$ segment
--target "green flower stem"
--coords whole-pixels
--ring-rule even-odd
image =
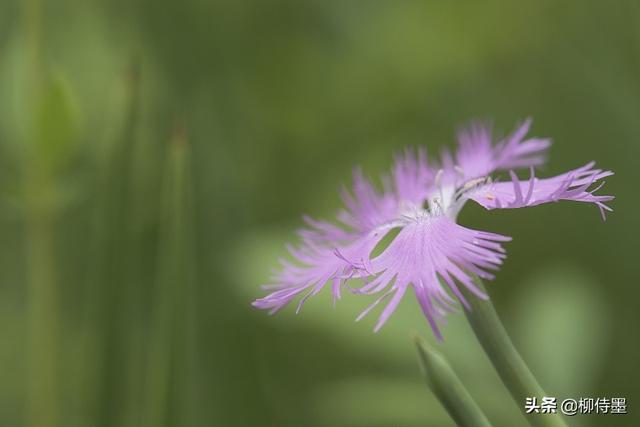
[[[422,340],[416,336],[414,340],[418,351],[421,368],[429,386],[456,424],[461,427],[490,427],[491,425],[484,414],[475,402],[444,357],[434,349],[430,347]]]
[[[490,299],[484,300],[471,295],[467,299],[471,306],[471,310],[464,310],[468,320],[476,336],[500,377],[518,406],[523,411],[526,397],[535,397],[539,400],[546,395],[541,387],[514,346],[498,316]],[[527,415],[528,422],[534,427],[567,427],[561,414],[535,414]],[[475,276],[474,280],[477,287],[485,293],[487,293],[481,280]]]

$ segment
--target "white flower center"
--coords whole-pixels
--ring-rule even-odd
[[[483,177],[464,181],[462,185],[458,185],[458,180],[464,178],[463,173],[457,169],[458,175],[443,180],[444,171],[440,170],[435,177],[435,189],[428,201],[429,210],[433,215],[438,214],[444,214],[455,221],[458,214],[468,199],[465,194],[481,185],[487,183],[490,177]]]

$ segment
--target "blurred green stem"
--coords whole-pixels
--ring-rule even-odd
[[[42,4],[41,0],[24,0],[23,4],[24,10],[24,20],[27,64],[28,82],[27,89],[30,93],[26,96],[30,102],[38,98],[38,94],[40,85],[41,63],[42,25]]]
[[[176,126],[168,148],[167,165],[164,178],[158,262],[159,267],[157,279],[157,299],[154,305],[153,328],[154,334],[152,339],[149,363],[147,396],[148,400],[146,423],[150,426],[158,427],[163,425],[176,408],[170,405],[172,393],[184,392],[175,388],[183,379],[178,380],[175,374],[180,368],[180,360],[184,355],[184,343],[177,341],[178,331],[184,322],[185,314],[186,295],[190,288],[191,277],[189,265],[192,254],[190,237],[191,217],[189,198],[189,153],[185,127],[180,121]]]
[[[54,244],[54,215],[52,201],[52,190],[48,170],[43,167],[41,155],[37,148],[35,131],[42,88],[42,4],[40,0],[25,0],[23,4],[24,10],[24,26],[26,46],[26,76],[25,97],[27,104],[27,113],[31,121],[27,129],[26,154],[24,165],[24,183],[26,218],[26,261],[29,305],[28,314],[28,352],[27,423],[34,427],[56,427],[58,418],[57,359],[59,333],[58,328],[58,300],[55,279]]]
[[[468,299],[472,310],[464,310],[468,320],[476,336],[500,377],[520,409],[524,409],[526,397],[535,397],[539,400],[546,395],[520,355],[514,346],[498,316],[496,311],[490,299],[484,300],[471,295]],[[567,427],[561,414],[530,414],[525,416],[531,425],[537,427]],[[474,276],[474,282],[479,289],[488,295],[482,281]]]
[[[133,59],[114,82],[114,88],[118,94],[112,107],[118,114],[109,125],[109,131],[95,145],[95,178],[92,191],[94,196],[91,238],[87,246],[89,263],[88,274],[82,300],[84,311],[82,317],[83,343],[76,369],[78,384],[74,406],[78,418],[77,426],[86,427],[90,421],[96,426],[140,426],[142,398],[142,387],[137,387],[144,362],[141,355],[139,363],[132,363],[130,354],[138,354],[145,341],[139,337],[139,327],[131,320],[139,318],[141,309],[134,296],[135,292],[142,287],[140,278],[132,278],[127,267],[141,265],[137,241],[132,235],[131,224],[137,225],[137,212],[129,201],[137,195],[131,183],[133,175],[141,169],[135,162],[134,150],[137,143],[137,130],[139,126],[140,82],[141,74],[138,58]],[[119,407],[119,411],[112,411],[111,407]],[[124,335],[130,340],[123,344]],[[133,310],[138,316],[130,315]]]
[[[28,392],[29,399],[28,416],[30,424],[34,427],[52,427],[57,425],[57,392],[56,387],[58,324],[58,303],[54,270],[52,217],[47,211],[35,205],[29,207],[27,230],[27,256],[29,315],[29,383]]]
[[[418,351],[420,364],[428,385],[441,403],[458,426],[463,427],[491,427],[491,424],[466,389],[444,357],[434,349],[430,347],[422,340],[417,335],[414,339]]]

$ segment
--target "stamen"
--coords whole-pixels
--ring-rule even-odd
[[[435,184],[440,196],[440,201],[444,201],[445,199],[443,190],[442,185],[442,178],[444,174],[444,170],[440,169],[437,173],[435,179]],[[435,200],[438,198],[433,198],[435,203],[439,203],[440,202]],[[439,205],[440,209],[443,210],[441,205]]]
[[[432,215],[435,215],[439,213],[444,212],[444,209],[441,203],[441,199],[438,197],[434,197],[432,201],[433,201],[433,205],[432,205],[430,210]],[[433,209],[437,207],[437,210]]]
[[[457,199],[465,193],[478,187],[482,185],[489,184],[492,182],[491,177],[487,176],[485,177],[477,178],[466,182],[459,188],[454,195],[454,198]]]
[[[444,173],[444,170],[440,168],[436,174],[434,181],[435,181],[435,186],[438,188],[442,187],[441,186],[442,177]]]
[[[461,187],[462,192],[473,188],[479,185],[486,183],[490,180],[490,177],[483,177],[468,181]]]

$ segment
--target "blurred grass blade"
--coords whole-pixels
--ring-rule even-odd
[[[58,384],[59,322],[59,297],[56,282],[56,273],[54,251],[54,217],[50,210],[36,204],[30,204],[27,210],[27,261],[29,312],[29,350],[28,413],[29,425],[36,427],[52,427],[57,426],[59,394]],[[43,192],[44,188],[39,188],[37,192]]]
[[[540,400],[543,396],[547,396],[514,346],[498,316],[490,299],[484,300],[470,294],[467,299],[471,306],[471,310],[463,310],[476,336],[500,377],[520,409],[524,409],[526,397],[536,397]],[[565,427],[566,425],[561,414],[532,414],[527,416],[527,420],[532,426],[541,427]],[[477,277],[473,275],[476,286],[483,292],[488,295],[482,281]]]
[[[147,413],[145,421],[148,426],[159,427],[166,424],[173,416],[178,415],[183,422],[189,414],[180,414],[180,402],[178,397],[183,395],[184,389],[177,390],[185,380],[179,377],[186,373],[181,371],[185,356],[184,342],[178,339],[184,335],[188,294],[192,288],[192,261],[193,256],[191,236],[192,216],[190,200],[189,155],[186,131],[183,122],[177,122],[168,149],[168,154],[163,187],[163,204],[160,215],[161,226],[159,239],[157,286],[152,323],[153,334],[150,346],[147,382]]]
[[[37,161],[35,165],[51,175],[58,175],[65,170],[76,150],[78,121],[75,100],[72,94],[71,87],[65,74],[60,70],[55,70],[46,76],[39,96],[33,131],[35,133],[33,150],[37,153]]]
[[[75,365],[75,392],[72,404],[77,426],[98,426],[127,425],[124,420],[130,414],[127,405],[136,405],[136,412],[140,412],[140,400],[122,386],[129,381],[139,381],[137,376],[133,377],[127,371],[125,351],[132,351],[132,344],[123,345],[122,331],[135,331],[137,325],[126,311],[134,301],[131,294],[135,288],[141,286],[127,276],[125,266],[129,259],[133,258],[140,264],[140,256],[134,252],[133,241],[128,225],[135,219],[128,202],[132,195],[131,176],[137,170],[132,153],[137,142],[136,134],[139,127],[140,91],[140,67],[135,60],[123,75],[118,76],[116,81],[122,100],[116,107],[122,111],[122,120],[110,123],[113,134],[108,135],[94,153],[93,166],[91,225],[86,251],[88,263],[86,285],[82,288],[81,345]],[[123,409],[117,411],[110,410],[115,406]]]
[[[428,346],[423,340],[416,336],[414,339],[418,351],[420,364],[428,385],[459,427],[490,427],[491,425],[486,417],[454,372],[443,356],[434,349]]]
[[[73,124],[72,117],[69,112],[66,94],[56,82],[48,80],[45,72],[42,51],[43,6],[39,0],[28,0],[23,3],[24,11],[24,28],[26,41],[26,84],[25,91],[27,124],[23,168],[23,186],[25,206],[27,289],[28,301],[28,344],[27,425],[35,427],[54,427],[58,425],[60,396],[59,376],[60,326],[59,290],[56,281],[55,233],[56,213],[54,209],[57,177],[47,165],[49,153],[44,150],[53,141],[61,147],[71,140]],[[54,129],[44,119],[53,108],[63,113],[57,117],[60,126]]]

